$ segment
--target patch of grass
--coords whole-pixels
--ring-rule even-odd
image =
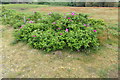
[[[25,10],[31,8],[37,8],[44,7],[48,7],[48,5],[42,5],[30,4],[5,4],[1,6],[5,6],[7,8],[11,9],[15,9],[20,10],[18,9],[22,10]]]
[[[99,72],[99,76],[102,78],[106,78],[108,74],[109,73],[105,70],[100,70]]]
[[[32,12],[36,10],[31,11],[29,11],[29,9],[34,8],[38,8],[51,7],[48,5],[43,5],[29,4],[5,4],[1,6],[4,6],[6,8],[11,9],[18,10],[16,11],[22,12],[26,14],[32,14],[34,13]],[[1,8],[2,8],[3,7],[1,7]]]
[[[108,24],[108,35],[113,35],[114,37],[118,37],[118,32],[119,30],[117,22],[116,24]]]
[[[13,40],[10,44],[10,45],[14,45],[18,43],[18,41],[17,40]]]
[[[111,78],[112,77],[117,78],[118,76],[118,65],[116,64],[114,64],[112,65],[107,68],[99,70],[99,71],[98,75],[102,78]]]

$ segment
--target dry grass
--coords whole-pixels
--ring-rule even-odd
[[[106,8],[101,8],[87,7],[46,7],[42,8],[31,8],[25,11],[30,11],[28,12],[33,11],[48,12],[46,13],[51,12],[57,12],[61,13],[62,11],[64,13],[69,12],[73,12],[71,11],[79,13],[85,13],[93,15],[91,16],[95,18],[103,19],[107,22],[117,23],[118,21],[118,8],[111,8],[113,7],[108,8],[104,7]]]
[[[117,71],[118,59],[118,46],[117,39],[112,39],[111,44],[110,46],[107,42],[99,51],[96,52],[92,52],[94,53],[89,55],[85,55],[85,53],[81,52],[72,52],[65,50],[62,51],[63,53],[64,54],[62,59],[61,59],[54,55],[50,53],[46,53],[40,50],[33,49],[33,48],[29,46],[24,43],[20,43],[13,45],[11,45],[11,43],[14,39],[12,35],[13,29],[9,27],[1,26],[0,25],[0,29],[2,33],[2,37],[0,37],[1,38],[3,47],[0,49],[3,50],[3,61],[2,59],[3,65],[3,77],[23,78],[51,78],[55,77],[69,78],[90,78],[109,77],[118,77]],[[117,23],[118,19],[117,21],[118,14],[117,16],[117,9],[111,8],[86,8],[66,7],[48,7],[50,8],[44,7],[46,8],[35,8],[29,9],[26,11],[31,11],[33,10],[47,12],[53,11],[62,12],[68,12],[73,11],[92,14],[92,16],[98,18],[102,18],[107,22],[113,24],[113,23]],[[111,75],[111,74],[116,74],[112,76]],[[70,54],[70,53],[74,53],[75,54]],[[111,21],[110,19],[111,17]]]

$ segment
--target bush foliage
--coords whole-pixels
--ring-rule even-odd
[[[66,48],[70,48],[72,50],[77,50],[90,48],[94,47],[98,47],[100,45],[99,43],[98,34],[102,31],[103,27],[106,24],[101,20],[99,20],[91,18],[87,15],[73,12],[64,14],[57,13],[53,13],[51,12],[47,14],[44,14],[44,15],[38,12],[35,12],[31,15],[27,15],[20,13],[17,12],[13,10],[9,10],[3,9],[1,17],[2,17],[3,24],[8,24],[14,27],[15,31],[14,32],[15,39],[18,41],[24,41],[31,45],[35,48],[44,50],[48,52],[50,51],[59,50]],[[23,19],[24,17],[25,15],[25,19]]]

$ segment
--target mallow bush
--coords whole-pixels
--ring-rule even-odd
[[[83,49],[94,48],[99,47],[100,43],[99,42],[98,35],[103,31],[104,27],[105,24],[103,20],[94,19],[85,14],[78,13],[72,12],[64,14],[50,12],[50,13],[44,15],[38,12],[33,12],[33,14],[31,15],[27,15],[14,11],[8,10],[4,10],[2,14],[2,18],[4,23],[12,25],[15,29],[14,32],[14,36],[17,41],[24,41],[33,46],[34,48],[41,49],[48,52],[50,51],[61,50],[66,48],[70,48],[72,50],[79,50]],[[27,22],[24,22],[23,17],[24,16],[26,16],[25,21]],[[8,17],[5,19],[3,15],[7,15]]]

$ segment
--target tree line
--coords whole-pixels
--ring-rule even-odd
[[[52,5],[61,6],[67,6],[80,7],[116,7],[120,6],[120,3],[116,2],[38,2],[38,4]]]
[[[17,3],[22,4],[36,4],[47,5],[60,6],[66,6],[79,7],[120,7],[120,3],[118,2],[2,2],[2,4],[19,4]]]

